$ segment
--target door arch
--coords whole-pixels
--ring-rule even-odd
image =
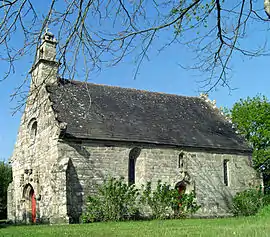
[[[25,214],[26,222],[36,223],[36,201],[35,192],[31,184],[27,184],[24,188],[23,193],[23,197],[25,201]]]
[[[186,192],[187,187],[187,183],[185,181],[182,181],[178,182],[175,186],[175,187],[177,190],[179,195],[179,199],[181,199],[182,195]]]

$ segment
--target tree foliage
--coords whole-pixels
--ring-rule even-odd
[[[184,48],[190,51],[194,57],[192,65],[181,65],[187,68],[198,70],[204,74],[206,79],[203,83],[208,91],[219,85],[225,85],[229,86],[228,82],[232,56],[238,54],[249,57],[269,54],[269,49],[264,41],[259,42],[255,45],[246,47],[245,40],[248,34],[254,35],[254,30],[267,31],[269,24],[269,19],[265,12],[263,2],[269,15],[269,0],[238,0],[234,1],[214,0],[168,0],[158,1],[152,0],[148,1],[144,0],[135,1],[115,0],[94,1],[90,0],[68,0],[64,1],[48,0],[44,1],[24,0],[0,0],[0,58],[5,74],[3,79],[7,78],[10,74],[15,72],[16,61],[24,58],[28,55],[33,55],[36,50],[42,35],[49,25],[56,34],[58,41],[58,53],[61,66],[60,71],[63,77],[72,79],[78,75],[78,67],[87,80],[92,72],[99,70],[104,66],[114,66],[123,60],[134,59],[135,71],[136,76],[144,60],[148,59],[150,49],[159,52],[174,44],[179,45],[179,56]],[[20,87],[15,95],[21,95]],[[21,38],[21,43],[14,39]]]
[[[231,118],[233,123],[237,126],[237,130],[247,139],[254,148],[253,157],[253,162],[255,167],[257,168],[265,161],[270,158],[270,102],[266,97],[262,96],[257,96],[253,98],[248,97],[247,99],[241,99],[239,102],[235,103],[231,111]]]
[[[12,181],[12,173],[11,168],[9,165],[2,161],[0,161],[0,219],[4,219],[6,218],[6,214],[7,208],[6,210],[7,204],[7,191],[9,183]]]

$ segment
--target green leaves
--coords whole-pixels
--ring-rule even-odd
[[[178,35],[184,31],[188,29],[191,29],[198,28],[197,34],[200,34],[199,27],[199,26],[203,26],[203,28],[207,28],[208,26],[208,17],[215,5],[215,1],[212,1],[212,0],[207,3],[203,2],[201,2],[195,5],[190,9],[187,12],[185,1],[180,1],[180,2],[177,8],[175,7],[170,11],[171,16],[175,16],[179,18],[179,20],[174,24],[175,34]],[[184,13],[183,17],[180,15]]]
[[[123,178],[117,179],[111,178],[98,187],[98,192],[94,195],[88,196],[87,209],[82,216],[82,221],[85,223],[99,221],[120,221],[124,220],[137,219],[147,214],[148,217],[155,219],[178,218],[182,218],[194,213],[200,208],[196,203],[194,193],[187,194],[183,193],[180,198],[178,191],[173,187],[158,180],[157,186],[152,190],[151,182],[147,182],[146,185],[143,185],[140,191],[133,185],[127,185]]]
[[[156,189],[153,190],[151,186],[151,182],[148,182],[145,187],[143,185],[142,188],[141,203],[145,206],[149,206],[152,215],[154,219],[164,219],[169,217],[172,213],[172,207],[174,203],[175,197],[175,191],[178,192],[174,189],[171,189],[170,185],[167,185],[165,182],[163,185],[159,179]]]
[[[194,213],[201,207],[197,205],[196,200],[195,194],[192,192],[188,194],[184,193],[180,195],[176,189],[165,183],[162,183],[160,179],[155,189],[151,189],[151,184],[149,181],[144,188],[142,185],[142,190],[141,201],[145,206],[149,206],[152,213],[152,218],[156,219],[177,218],[183,218],[190,214]]]
[[[242,192],[237,193],[233,199],[233,206],[232,210],[235,216],[246,216],[255,215],[259,210],[265,206],[269,205],[270,201],[269,198],[270,196],[264,194],[261,188],[257,189],[249,189]]]
[[[99,221],[114,221],[127,220],[135,218],[138,213],[137,198],[139,194],[138,190],[136,189],[134,185],[128,185],[125,183],[123,178],[117,179],[111,178],[98,187],[98,191],[96,195],[92,195],[88,197],[87,207],[87,211],[82,215],[82,221],[85,223]]]
[[[242,98],[239,102],[235,103],[231,111],[232,122],[237,126],[237,130],[245,137],[254,148],[253,157],[254,166],[257,168],[266,160],[270,157],[270,103],[265,96],[257,96],[253,98],[248,97],[248,98],[244,100]]]
[[[6,218],[6,214],[7,196],[7,191],[9,183],[12,181],[12,171],[10,166],[4,162],[2,161],[0,161],[0,219],[4,219]]]

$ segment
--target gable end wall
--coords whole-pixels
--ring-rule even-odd
[[[61,186],[66,184],[60,184],[61,176],[66,174],[59,172],[61,165],[58,160],[58,155],[57,144],[60,131],[58,123],[55,118],[48,95],[44,87],[42,87],[38,94],[34,93],[28,99],[24,113],[22,117],[13,154],[11,158],[13,174],[13,181],[10,185],[8,197],[8,219],[18,223],[31,223],[31,203],[28,194],[23,195],[25,188],[30,185],[33,187],[36,198],[36,204],[37,222],[49,223],[67,222],[66,215],[66,206],[59,205],[59,201],[63,195]],[[37,133],[35,139],[32,139],[30,134],[29,121],[34,118],[37,120]]]

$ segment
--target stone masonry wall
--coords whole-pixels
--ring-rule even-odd
[[[179,150],[175,149],[148,149],[141,153],[145,155],[146,162],[145,169],[149,171],[146,173],[145,180],[150,180],[155,184],[160,178],[163,182],[167,182],[174,185],[185,177],[186,172],[190,178],[191,189],[195,191],[198,203],[202,206],[196,215],[209,217],[210,216],[223,216],[230,215],[229,210],[231,206],[231,199],[237,192],[242,191],[250,187],[255,187],[261,185],[261,180],[258,176],[257,172],[250,166],[250,159],[248,155],[240,154],[225,154],[214,152],[183,150],[184,155],[183,160],[184,168],[178,168]],[[224,169],[223,164],[224,160],[228,160],[228,187],[224,183]]]
[[[123,147],[109,147],[71,142],[67,143],[62,142],[58,144],[59,157],[62,157],[62,163],[68,163],[66,172],[67,176],[66,178],[67,182],[67,212],[71,223],[78,222],[83,209],[83,205],[85,202],[88,195],[96,191],[96,185],[102,183],[106,178],[113,177],[127,177],[128,162],[127,164],[130,149]]]
[[[66,200],[61,198],[67,193],[62,187],[66,187],[65,183],[60,183],[59,180],[65,179],[65,172],[61,173],[57,159],[58,155],[57,146],[60,128],[51,107],[51,103],[48,98],[48,95],[43,86],[40,90],[36,91],[29,96],[24,113],[22,117],[13,154],[11,159],[13,172],[13,182],[10,186],[11,194],[13,205],[9,205],[8,218],[16,222],[31,222],[31,200],[29,200],[29,193],[25,193],[26,189],[30,184],[33,188],[36,196],[37,221],[44,222],[63,222],[68,221],[66,218]],[[37,123],[36,135],[32,134],[31,127],[34,119]],[[65,203],[59,208],[59,202]]]
[[[201,216],[221,216],[230,215],[229,210],[231,199],[236,193],[250,187],[254,187],[261,184],[261,181],[254,169],[250,167],[250,161],[248,155],[240,154],[220,154],[216,152],[196,151],[190,149],[186,150],[182,150],[173,148],[161,148],[160,147],[141,147],[141,152],[136,161],[136,169],[135,182],[138,187],[150,180],[155,185],[159,179],[172,185],[174,185],[188,176],[190,183],[189,191],[194,190],[197,196],[198,203],[202,206],[196,215]],[[65,160],[64,163],[69,163],[67,171],[68,199],[68,214],[71,222],[76,222],[83,211],[83,206],[89,194],[95,192],[96,185],[102,183],[105,178],[112,177],[124,177],[127,181],[128,177],[128,168],[129,152],[136,146],[114,144],[106,145],[83,142],[61,142],[58,146],[59,157]],[[224,183],[223,160],[228,160],[228,187]],[[183,151],[183,166],[179,167],[179,154]]]
[[[56,61],[56,46],[57,42],[51,33],[47,32],[42,36],[42,42],[37,51],[37,56],[36,61],[30,71],[32,78],[24,113],[23,113],[13,154],[11,158],[13,174],[13,182],[9,188],[8,218],[16,222],[31,222],[32,216],[32,208],[31,210],[32,201],[30,197],[34,191],[36,201],[36,220],[42,222],[48,222],[52,223],[63,222],[68,222],[67,212],[66,185],[66,171],[68,163],[61,163],[58,158],[58,150],[57,145],[60,132],[65,125],[58,122],[50,101],[48,92],[46,90],[46,85],[51,84],[56,84],[58,80],[58,64]]]

